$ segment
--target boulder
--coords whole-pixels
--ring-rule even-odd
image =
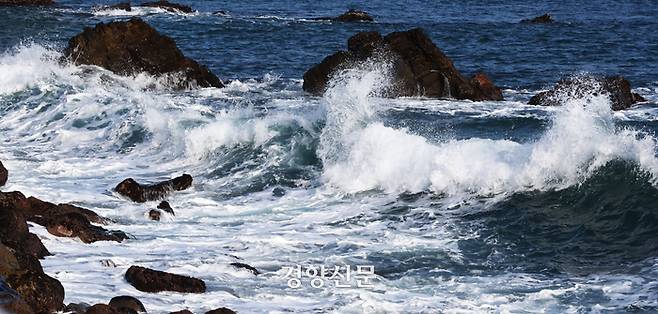
[[[123,313],[108,305],[102,304],[95,304],[87,309],[85,313],[86,314],[123,314]]]
[[[136,312],[134,313],[146,312],[145,308],[141,301],[134,297],[130,296],[118,296],[111,299],[108,305],[121,312]]]
[[[234,311],[224,307],[216,309],[207,312],[204,314],[237,314]]]
[[[250,265],[244,263],[234,262],[229,264],[234,267],[239,268],[245,269],[255,275],[259,275],[260,273],[256,268]]]
[[[303,90],[320,96],[325,91],[332,75],[338,71],[348,68],[372,58],[384,58],[392,64],[392,86],[384,92],[384,96],[392,97],[411,96],[421,96],[433,98],[444,98],[467,99],[475,101],[490,100],[503,100],[501,91],[483,74],[479,74],[470,80],[466,79],[454,66],[451,60],[436,46],[422,29],[417,28],[412,30],[391,33],[384,37],[376,32],[361,32],[351,37],[348,41],[348,50],[338,52],[325,58],[321,63],[314,66],[304,74]]]
[[[42,6],[53,5],[55,1],[49,0],[0,0],[0,6]]]
[[[109,231],[99,226],[94,225],[90,222],[101,223],[105,223],[109,220],[98,215],[93,211],[68,204],[63,204],[57,205],[32,197],[26,198],[21,192],[0,192],[0,208],[4,207],[20,213],[24,216],[24,219],[34,222],[43,226],[53,235],[63,237],[79,237],[83,242],[88,243],[99,241],[115,241],[120,242],[128,237],[126,234],[120,231],[113,230]],[[37,255],[47,254],[47,250],[35,241],[39,239],[32,236],[25,236],[21,243],[27,249]]]
[[[173,179],[150,185],[144,185],[137,183],[134,179],[130,178],[123,181],[116,186],[115,191],[135,202],[142,203],[148,201],[154,201],[164,199],[171,191],[179,191],[187,189],[192,185],[193,179],[191,175],[185,174]]]
[[[63,303],[64,297],[64,289],[59,281],[41,272],[26,272],[28,273],[17,275],[13,275],[6,278],[7,284],[18,293],[25,302],[32,308],[34,312],[41,313],[50,313],[62,310],[64,307]]]
[[[336,17],[319,17],[311,18],[311,20],[318,20],[322,21],[324,20],[328,21],[349,22],[371,22],[375,19],[366,12],[354,9],[351,9]]]
[[[185,310],[181,310],[173,312],[170,312],[170,314],[193,314],[192,312],[186,309]]]
[[[172,208],[168,202],[166,201],[162,201],[157,207],[157,208],[162,210],[172,215],[176,215],[175,214]]]
[[[36,235],[29,232],[27,223],[25,218],[20,211],[7,207],[0,206],[0,221],[3,221],[0,225],[0,236],[1,242],[7,246],[20,251],[26,255],[31,256],[35,258],[40,259],[50,254],[41,241]]]
[[[49,233],[59,237],[77,237],[85,243],[91,243],[99,241],[112,241],[121,242],[129,237],[124,233],[116,230],[110,231],[98,226],[92,225],[87,218],[80,214],[76,213],[69,213],[56,216],[48,220],[46,227]]]
[[[35,312],[32,309],[20,296],[17,292],[12,289],[6,284],[2,278],[0,278],[0,313],[26,314],[31,314]]]
[[[374,21],[373,17],[371,16],[367,13],[366,12],[354,9],[351,9],[346,12],[340,15],[334,19],[334,20],[342,22],[361,22],[365,21],[370,22]]]
[[[608,94],[610,100],[612,109],[616,111],[627,109],[639,102],[646,101],[639,95],[632,92],[630,82],[621,76],[610,76],[606,77],[588,76],[580,76],[574,78],[564,79],[557,82],[553,88],[547,91],[538,93],[529,100],[528,105],[555,106],[562,105],[565,100],[571,98],[581,98],[590,95]]]
[[[554,22],[553,18],[548,14],[543,14],[545,15],[538,16],[531,19],[525,19],[521,20],[521,23],[537,24],[541,24],[550,23]]]
[[[64,311],[65,313],[84,314],[85,314],[87,310],[91,307],[89,304],[85,303],[70,303],[65,307]]]
[[[195,11],[189,6],[174,3],[164,0],[160,0],[162,1],[147,2],[140,5],[140,6],[145,7],[154,7],[161,8],[170,12],[177,13],[191,13]]]
[[[8,171],[4,166],[0,160],[0,186],[1,186],[5,185],[8,179]]]
[[[206,285],[202,280],[190,277],[159,271],[137,266],[131,266],[127,271],[124,278],[134,287],[138,290],[144,292],[155,293],[163,291],[168,291],[188,293],[204,293],[206,290]]]
[[[159,221],[161,218],[161,212],[158,210],[150,210],[148,214],[150,219],[154,221]]]
[[[83,32],[70,39],[67,47],[64,52],[64,56],[76,64],[83,64],[100,66],[121,75],[132,75],[142,72],[146,72],[152,75],[166,75],[171,76],[173,87],[184,88],[192,86],[211,87],[223,87],[221,80],[206,67],[189,58],[185,57],[172,39],[159,33],[147,23],[137,17],[127,21],[117,21],[109,23],[99,23],[93,28],[86,27]]]

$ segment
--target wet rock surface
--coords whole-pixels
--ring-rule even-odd
[[[132,75],[143,72],[158,76],[169,75],[170,84],[178,88],[184,88],[196,86],[205,87],[223,87],[221,80],[206,67],[189,58],[185,57],[172,39],[161,34],[148,24],[139,18],[134,18],[128,21],[118,21],[107,23],[99,23],[93,28],[85,28],[83,32],[70,39],[67,47],[64,52],[65,57],[76,64],[83,64],[99,66],[121,75]]]
[[[391,63],[392,86],[384,92],[384,96],[391,97],[414,96],[421,96],[433,98],[444,98],[467,99],[475,101],[490,100],[503,100],[502,93],[484,74],[479,74],[470,80],[466,79],[454,66],[451,60],[436,46],[422,29],[417,28],[412,30],[391,33],[384,37],[376,32],[361,32],[351,37],[348,41],[348,50],[338,52],[325,58],[322,62],[309,69],[304,75],[303,90],[320,96],[325,91],[333,74],[345,69],[354,67],[372,60],[384,60]]]
[[[163,199],[173,191],[181,191],[191,187],[193,180],[192,176],[185,174],[173,179],[150,185],[144,185],[137,182],[131,178],[124,180],[115,187],[115,191],[121,195],[135,202],[142,203],[148,201],[155,201]]]
[[[206,284],[201,280],[196,278],[159,271],[138,266],[131,266],[127,271],[124,278],[134,287],[138,290],[144,292],[149,292],[153,293],[165,291],[169,291],[189,293],[204,293],[206,290]]]

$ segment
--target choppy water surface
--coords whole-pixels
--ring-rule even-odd
[[[10,182],[3,190],[17,190],[54,202],[74,202],[116,220],[112,226],[135,237],[123,243],[83,244],[77,240],[51,237],[41,226],[32,227],[54,255],[42,261],[46,271],[64,284],[67,302],[106,303],[112,295],[135,295],[154,313],[187,308],[197,312],[225,306],[243,313],[280,312],[308,313],[583,312],[657,311],[658,307],[658,222],[656,110],[658,57],[657,7],[649,1],[522,4],[504,1],[415,3],[353,2],[373,14],[378,22],[350,24],[310,21],[309,17],[337,15],[351,6],[343,3],[193,1],[198,13],[181,15],[146,9],[132,12],[96,11],[92,2],[60,1],[60,5],[46,9],[0,8],[0,158],[11,171]],[[301,91],[302,73],[329,53],[345,47],[348,36],[362,30],[393,31],[422,26],[465,74],[484,69],[505,91],[506,102],[486,102],[379,98],[376,93],[387,84],[386,64],[374,64],[336,77],[324,97],[310,97]],[[225,88],[172,92],[152,76],[121,77],[98,68],[66,65],[57,62],[68,38],[88,25],[138,15],[175,40],[186,54],[207,65],[230,84]],[[582,72],[625,75],[649,102],[632,110],[611,113],[606,97],[567,98],[562,108],[540,108],[523,105],[531,95],[564,76]],[[126,176],[149,182],[188,172],[195,177],[194,187],[169,199],[177,214],[152,223],[145,214],[157,203],[131,204],[110,190]],[[321,288],[290,289],[282,267],[297,266],[374,265],[376,274],[372,288],[339,288],[329,281]],[[207,294],[139,293],[122,279],[125,270],[133,264],[199,277],[208,284]],[[517,21],[550,11],[559,22],[549,25],[523,25]],[[263,274],[256,276],[228,265],[236,261],[256,266]],[[227,17],[210,14],[225,9]]]

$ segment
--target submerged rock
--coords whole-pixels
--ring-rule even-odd
[[[229,264],[234,267],[239,268],[245,269],[249,271],[255,275],[259,275],[260,273],[256,268],[250,265],[244,263],[234,262]]]
[[[55,2],[51,0],[0,0],[0,6],[38,6],[53,5]]]
[[[362,11],[354,9],[351,9],[346,12],[340,15],[333,20],[344,22],[355,22],[370,21],[368,22],[374,21],[373,17],[364,11]]]
[[[157,208],[162,210],[172,215],[175,215],[174,211],[170,205],[167,201],[162,201],[157,207]]]
[[[160,0],[162,1],[147,2],[140,5],[140,6],[145,7],[155,7],[164,9],[170,12],[179,13],[177,12],[187,13],[191,13],[195,11],[189,6],[170,2],[165,0]]]
[[[127,271],[124,278],[134,287],[138,290],[143,292],[158,293],[156,292],[168,291],[190,293],[204,293],[206,290],[206,285],[202,280],[195,278],[159,271],[137,266],[131,266]]]
[[[366,12],[354,9],[351,9],[336,17],[321,17],[311,18],[311,20],[320,20],[346,22],[371,22],[375,19]]]
[[[150,185],[144,185],[137,183],[134,179],[130,178],[127,179],[118,184],[115,188],[116,192],[126,197],[135,202],[142,203],[148,201],[152,201],[161,200],[173,191],[180,191],[191,187],[193,180],[192,176],[185,174],[173,179]]]
[[[161,212],[157,210],[150,210],[148,214],[150,219],[154,221],[159,221],[161,217]]]
[[[372,58],[383,58],[387,61],[392,63],[392,86],[385,91],[385,96],[391,97],[412,96],[423,96],[433,98],[445,98],[468,99],[476,101],[489,100],[503,100],[501,91],[484,74],[479,74],[471,80],[465,79],[454,66],[451,60],[436,46],[422,29],[417,28],[408,31],[391,33],[384,37],[376,32],[361,32],[351,37],[348,41],[348,51],[340,51],[326,58],[320,63],[314,66],[304,74],[303,90],[318,95],[322,94],[326,89],[331,76],[338,71],[355,66]]]
[[[173,312],[170,312],[170,314],[193,314],[192,312],[186,309],[185,310],[181,310]]]
[[[206,67],[189,58],[185,57],[171,38],[160,34],[148,24],[139,18],[134,18],[128,21],[119,21],[108,23],[99,23],[93,28],[85,28],[83,32],[70,39],[67,47],[64,52],[65,57],[77,64],[83,64],[100,66],[121,75],[132,75],[142,72],[146,72],[152,75],[171,75],[173,85],[179,88],[185,88],[191,86],[212,87],[223,87],[221,80]]]
[[[0,186],[1,186],[5,185],[8,179],[8,171],[4,166],[0,160]]]
[[[551,23],[555,21],[553,19],[548,13],[531,19],[524,19],[520,22],[523,23],[538,24]]]
[[[639,95],[632,92],[630,82],[621,76],[596,77],[592,76],[583,76],[574,78],[564,79],[556,83],[551,90],[539,93],[532,97],[528,103],[529,105],[556,106],[562,105],[568,98],[581,98],[590,95],[608,94],[610,100],[612,109],[616,111],[627,109],[639,102],[645,101],[645,99]]]
[[[112,5],[108,6],[107,9],[114,9],[128,11],[128,12],[132,11],[131,3],[129,2],[122,2]]]
[[[234,311],[224,307],[216,309],[207,312],[204,314],[237,314]]]
[[[112,307],[120,312],[129,312],[131,311],[136,313],[147,312],[142,302],[136,298],[131,296],[118,296],[113,298],[112,298],[108,304],[111,308]]]

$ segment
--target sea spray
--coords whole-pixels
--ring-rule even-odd
[[[411,134],[406,129],[394,129],[372,118],[379,100],[369,97],[374,92],[382,89],[383,78],[372,79],[386,73],[360,69],[338,75],[325,95],[327,107],[327,128],[322,135],[321,155],[324,162],[324,178],[330,184],[349,193],[377,189],[395,193],[429,191],[439,193],[477,195],[481,196],[535,189],[543,190],[564,188],[581,182],[612,160],[621,159],[636,163],[644,170],[655,176],[658,172],[658,160],[655,156],[656,140],[651,136],[629,129],[618,130],[615,126],[608,96],[604,94],[585,94],[575,98],[573,92],[566,93],[562,101],[563,105],[552,118],[552,125],[538,140],[529,142],[473,138],[432,143],[423,137]]]

